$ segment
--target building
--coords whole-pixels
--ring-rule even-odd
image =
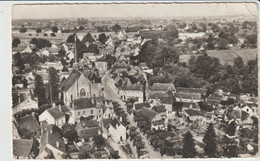
[[[126,127],[122,124],[122,120],[118,120],[117,118],[110,118],[106,119],[103,119],[102,122],[103,134],[102,132],[103,137],[107,139],[108,138],[110,137],[113,141],[117,143],[121,143],[126,141]]]
[[[208,119],[206,115],[200,111],[195,109],[183,109],[183,117],[190,123],[192,123],[198,125],[198,126],[209,122],[214,120]]]
[[[85,139],[91,139],[95,137],[96,136],[101,134],[100,128],[98,122],[95,120],[83,120],[85,121],[81,121],[76,125],[75,130],[76,130],[79,137],[84,143],[85,141]]]
[[[13,155],[14,159],[31,159],[31,153],[33,144],[33,140],[25,139],[13,139]]]
[[[49,125],[46,123],[44,123],[42,127],[42,134],[41,134],[39,150],[40,150],[39,154],[37,157],[37,159],[63,159],[67,152],[66,153],[65,143],[60,133],[56,130],[54,125]]]
[[[33,114],[29,115],[19,118],[15,120],[16,122],[15,121],[18,131],[18,133],[21,135],[19,136],[29,137],[34,136],[38,137],[40,133],[40,126],[36,118],[35,113],[31,113]]]
[[[141,84],[137,83],[139,84],[130,84],[126,86],[121,90],[119,92],[120,99],[124,100],[124,101],[128,99],[129,98],[137,98],[137,102],[143,102],[143,92]]]
[[[134,110],[138,110],[136,111],[143,109],[141,108],[146,108],[150,109],[151,107],[150,103],[145,102],[143,103],[134,103],[133,108]]]
[[[205,95],[207,90],[206,89],[198,88],[189,88],[177,87],[177,92],[174,94],[177,99],[181,102],[198,102],[202,101],[203,95]]]
[[[99,60],[98,60],[94,62],[95,66],[99,72],[99,74],[104,75],[102,74],[106,74],[104,73],[108,70],[108,66],[106,61],[101,59]]]
[[[173,83],[155,83],[150,87],[150,91],[157,92],[164,92],[166,93],[170,91],[170,92],[174,93],[176,92],[175,85],[174,87]]]
[[[66,106],[62,106],[58,105],[60,106],[53,107],[46,110],[39,116],[39,120],[40,122],[45,121],[49,124],[51,125],[55,125],[61,128],[66,122],[66,114],[69,114],[69,110]]]
[[[89,97],[95,96],[93,95],[100,96],[102,95],[102,93],[101,79],[100,78],[96,76],[96,74],[90,71],[90,72],[83,73],[75,69],[76,70],[73,70],[70,76],[65,80],[61,83],[61,89],[63,92],[64,100],[65,105],[70,106],[74,99],[84,98]]]
[[[71,114],[69,122],[72,123],[78,122],[79,121],[81,117],[87,117],[91,116],[96,120],[99,122],[103,115],[103,105],[102,101],[99,101],[97,97],[93,97],[91,98],[82,98],[73,100],[72,105],[70,109],[70,112]]]

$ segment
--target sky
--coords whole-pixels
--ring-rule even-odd
[[[68,18],[88,18],[93,17],[102,18],[109,17],[122,18],[126,17],[135,18],[143,17],[147,18],[168,17],[191,16],[213,16],[236,15],[243,15],[247,16],[251,15],[256,16],[257,14],[257,4],[252,2],[242,3],[223,3],[225,2],[217,3],[200,3],[196,2],[190,3],[186,2],[184,3],[173,3],[161,4],[155,3],[137,4],[133,4],[128,3],[124,4],[110,4],[105,3],[101,4],[94,3],[90,4],[69,4],[71,3],[63,4],[51,4],[51,3],[42,5],[36,4],[24,5],[13,5],[12,11],[13,19],[45,19]]]

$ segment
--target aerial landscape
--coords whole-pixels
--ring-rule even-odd
[[[258,155],[258,90],[257,9],[256,3],[211,3],[207,4],[193,3],[189,5],[184,3],[150,4],[146,3],[90,4],[68,4],[64,6],[60,4],[45,4],[13,5],[12,34],[12,119],[12,144],[13,158],[18,159],[164,159],[187,158],[250,158]],[[224,12],[228,7],[230,12]]]

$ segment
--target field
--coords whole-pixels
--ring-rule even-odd
[[[233,65],[234,59],[239,56],[243,58],[244,63],[247,63],[249,59],[250,60],[251,60],[255,59],[258,52],[258,50],[256,49],[231,49],[229,50],[208,50],[207,53],[209,56],[218,58],[219,59],[221,64],[228,64]]]

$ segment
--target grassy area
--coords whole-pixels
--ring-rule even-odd
[[[243,58],[244,63],[246,63],[250,60],[251,60],[255,59],[258,51],[256,50],[258,49],[232,49],[228,50],[208,50],[207,53],[209,56],[218,58],[219,59],[221,64],[228,64],[233,65],[234,59],[239,56]]]

